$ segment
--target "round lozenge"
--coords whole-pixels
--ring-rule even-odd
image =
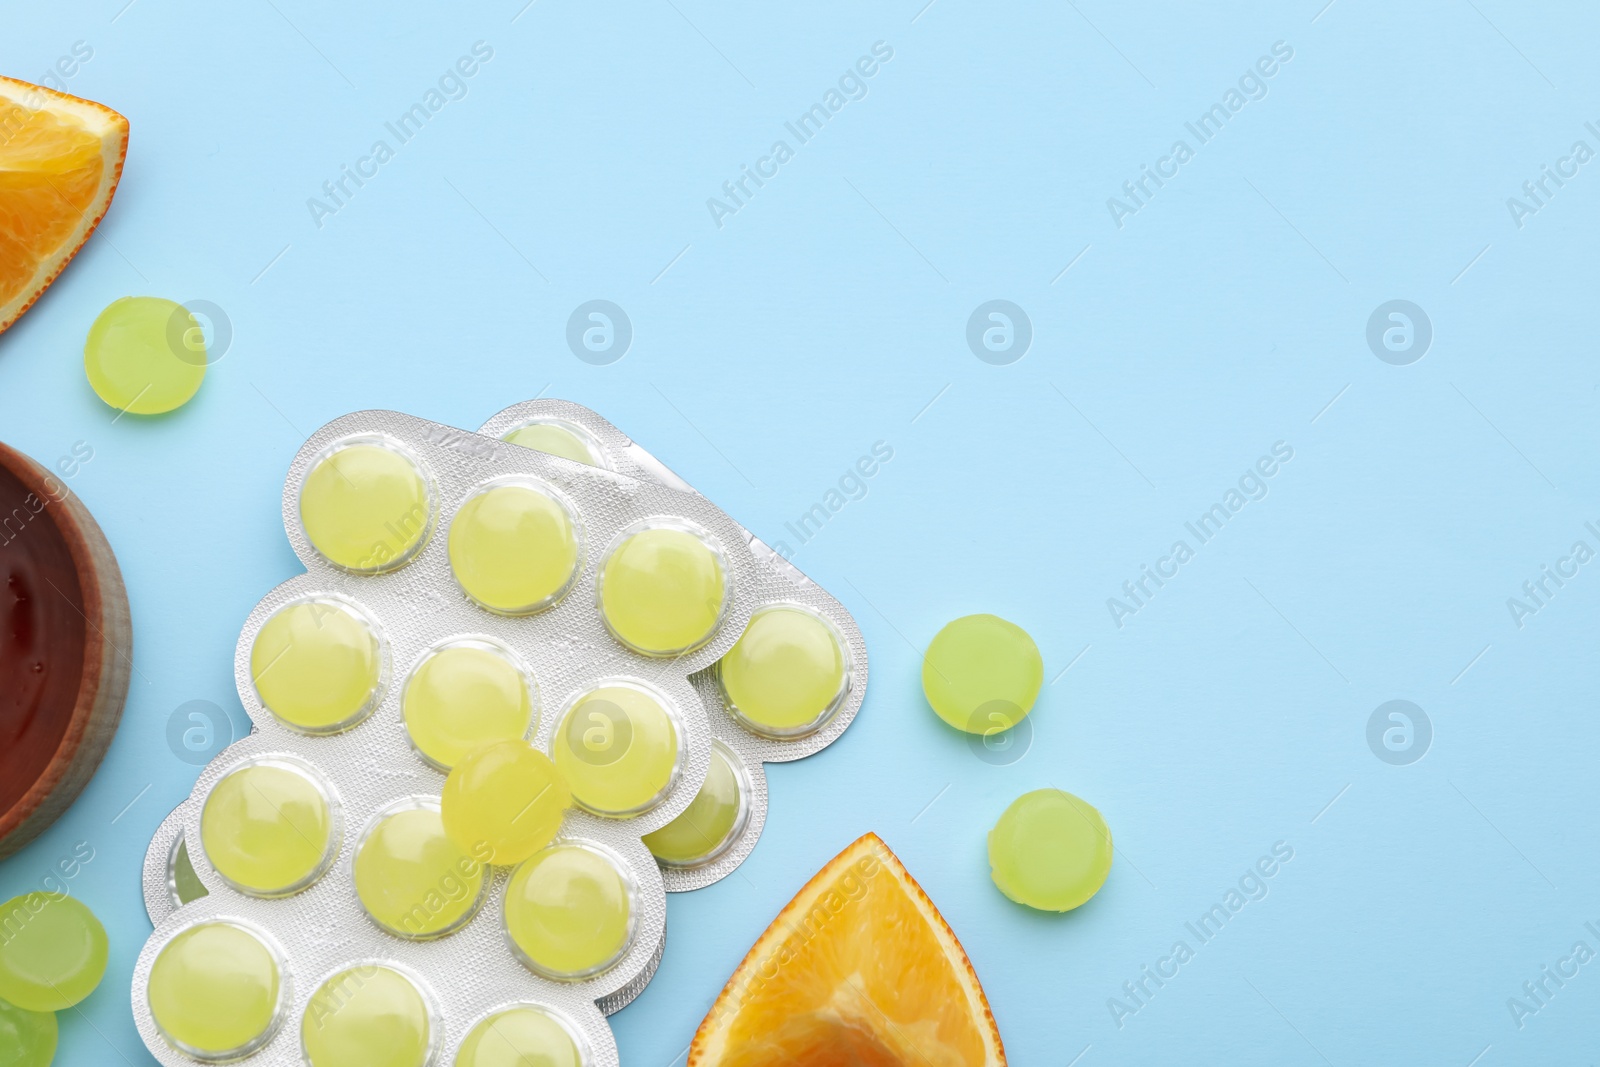
[[[245,894],[267,897],[287,895],[305,887],[323,873],[331,860],[334,828],[333,811],[323,787],[301,768],[288,763],[260,762],[234,769],[219,780],[207,798],[201,815],[201,837],[207,858],[220,875]]]
[[[487,876],[485,865],[486,848],[470,851],[457,845],[446,832],[439,810],[422,803],[381,815],[357,848],[352,870],[357,894],[368,915],[385,931],[409,940],[425,940],[453,933],[473,917],[483,897]]]
[[[413,747],[432,765],[447,771],[472,750],[494,742],[524,738],[535,720],[534,705],[528,677],[506,650],[486,642],[472,641],[449,644],[430,653],[406,681],[401,711]]]
[[[330,977],[308,1001],[301,1025],[301,1043],[309,1067],[424,1067],[431,1059],[434,1023],[429,1003],[415,983],[399,971],[376,964],[361,964]]]
[[[457,1051],[453,1067],[584,1067],[586,1060],[572,1031],[562,1020],[550,1012],[535,1006],[517,1006],[490,1016],[474,1027]]]
[[[680,741],[676,719],[661,696],[639,685],[618,683],[594,689],[575,700],[554,730],[551,745],[554,761],[578,805],[596,814],[618,817],[636,815],[653,807],[668,794],[679,773]]]
[[[31,1012],[0,999],[0,1067],[50,1067],[56,1051],[58,1040],[58,1024],[54,1012]],[[562,1064],[566,1061],[556,1060],[553,1063]]]
[[[1098,810],[1078,797],[1059,789],[1042,789],[1022,795],[1008,807],[987,837],[992,879],[1007,898],[1039,910],[1063,912],[1077,908],[1092,898],[1106,880],[1112,865],[1113,849],[1111,834]]]
[[[88,907],[73,897],[33,891],[0,905],[0,998],[30,1012],[62,1011],[80,1003],[97,988],[107,968],[108,944],[105,929]]]
[[[298,505],[301,526],[314,549],[336,567],[359,573],[378,573],[398,568],[415,556],[425,542],[432,526],[432,494],[420,463],[397,443],[383,437],[360,437],[336,445],[313,464],[302,485]]]
[[[634,934],[633,885],[616,860],[596,846],[566,841],[542,850],[516,869],[507,887],[503,911],[506,930],[525,963],[535,972],[555,979],[575,979],[596,974],[615,964],[625,953]]]
[[[922,684],[930,706],[948,725],[973,734],[988,735],[1014,727],[1031,709],[1042,685],[1043,665],[1037,645],[1024,629],[994,615],[976,614],[956,619],[940,630],[928,647],[922,665]]]
[[[551,759],[528,742],[519,739],[499,742],[472,751],[460,761],[447,778],[441,797],[443,825],[457,845],[495,865],[520,863],[555,839],[572,798],[567,784]]]
[[[812,612],[796,606],[778,605],[757,611],[734,647],[719,661],[717,674],[729,712],[755,734],[777,738],[791,738],[813,732],[837,711],[848,685],[848,663],[841,639],[830,624]]]
[[[264,1045],[276,1028],[282,1008],[282,976],[277,955],[253,932],[229,922],[207,922],[182,931],[163,948],[152,965],[147,994],[153,1020],[168,1044],[194,1058],[214,1062],[238,1058]]]
[[[530,614],[556,603],[577,577],[581,545],[577,525],[569,508],[545,488],[519,482],[493,485],[471,496],[458,510],[450,526],[448,545],[452,570],[463,591],[477,604],[496,613],[511,615]]]
[[[747,821],[749,784],[744,772],[729,749],[721,741],[714,741],[711,760],[704,784],[688,808],[665,826],[643,837],[644,842],[661,866],[679,868],[703,866],[724,854],[742,831]]]
[[[587,432],[573,425],[557,420],[528,422],[504,434],[502,439],[510,443],[591,466],[603,466],[601,447]]]
[[[702,535],[679,528],[649,527],[625,536],[611,551],[598,577],[600,606],[606,626],[621,643],[649,656],[673,656],[698,648],[712,637],[722,617],[729,591],[723,557]]]
[[[251,650],[251,676],[263,706],[287,726],[300,732],[316,734],[336,732],[359,723],[378,704],[383,678],[384,661],[382,644],[373,625],[349,605],[327,597],[286,604],[269,618],[258,633]]]
[[[152,297],[124,297],[108,305],[93,322],[84,346],[85,370],[89,383],[99,397],[112,407],[141,416],[166,413],[184,405],[196,394],[204,380],[208,358],[202,327],[187,308],[168,299]]]

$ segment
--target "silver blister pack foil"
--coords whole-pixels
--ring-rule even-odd
[[[216,757],[153,841],[147,858],[145,890],[155,928],[134,969],[133,1003],[137,1026],[151,1052],[165,1065],[195,1062],[165,1042],[151,1015],[146,990],[153,962],[173,937],[202,920],[230,920],[265,933],[283,956],[287,991],[283,1021],[270,1041],[248,1057],[248,1063],[287,1067],[303,1063],[298,1024],[309,997],[326,977],[354,964],[382,960],[418,978],[435,1012],[433,1063],[448,1063],[469,1028],[493,1010],[523,1001],[547,1005],[580,1027],[593,1067],[617,1064],[615,1045],[603,1017],[637,997],[654,972],[664,947],[666,907],[662,874],[639,837],[672,821],[693,799],[706,774],[713,742],[705,706],[690,676],[709,668],[738,639],[754,610],[781,592],[737,525],[695,492],[550,456],[394,412],[368,411],[341,417],[313,434],[291,464],[283,496],[284,527],[307,572],[272,590],[247,618],[236,651],[236,684],[255,729]],[[437,801],[446,776],[413,752],[400,712],[401,681],[428,648],[458,636],[486,636],[512,650],[531,668],[538,694],[533,744],[547,752],[557,717],[573,696],[611,679],[637,679],[668,698],[680,730],[680,772],[663,801],[630,819],[603,818],[574,809],[565,817],[560,838],[595,842],[620,859],[634,887],[635,935],[621,960],[596,977],[560,982],[535,975],[513,953],[503,926],[501,902],[511,869],[495,869],[478,912],[455,932],[431,941],[409,941],[384,932],[365,913],[353,887],[353,849],[364,826],[397,803]],[[318,881],[289,897],[268,900],[237,892],[214,870],[200,846],[187,853],[205,894],[179,907],[172,872],[180,843],[198,844],[204,800],[223,776],[244,762],[275,759],[307,765],[327,783],[336,817],[334,860]],[[450,570],[446,532],[456,506],[487,480],[520,475],[552,486],[572,504],[583,529],[579,578],[559,602],[538,614],[511,618],[484,611],[464,597]],[[419,460],[433,490],[436,513],[431,538],[407,564],[385,574],[348,574],[314,552],[298,520],[299,489],[311,465],[340,440],[373,435],[394,439]],[[312,596],[353,603],[376,624],[384,648],[386,685],[371,716],[341,733],[313,737],[288,728],[262,706],[252,679],[250,655],[256,635],[274,611]],[[619,534],[643,521],[688,520],[718,544],[726,570],[728,597],[720,625],[707,644],[676,658],[657,658],[631,652],[610,635],[596,606],[595,568]]]
[[[762,604],[791,603],[807,608],[826,619],[843,641],[849,681],[838,708],[817,731],[798,738],[778,740],[753,734],[728,712],[714,665],[698,671],[690,678],[704,708],[713,735],[730,749],[741,764],[749,790],[749,808],[743,828],[735,840],[709,863],[687,868],[663,867],[663,878],[668,892],[690,891],[708,886],[730,875],[752,852],[765,825],[768,797],[763,763],[803,759],[829,746],[847,729],[862,705],[867,685],[868,665],[865,643],[855,621],[842,604],[748,530],[739,532],[758,564],[758,589],[753,598]],[[576,431],[576,436],[592,445],[596,462],[604,468],[640,481],[651,481],[687,492],[694,491],[682,478],[598,413],[575,403],[558,399],[538,399],[513,405],[495,414],[480,429],[480,434],[500,438],[530,424],[551,424]]]

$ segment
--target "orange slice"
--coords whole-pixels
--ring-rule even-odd
[[[0,333],[9,327],[43,292],[84,244],[105,213],[121,177],[130,128],[125,117],[101,105],[26,82],[0,77]]]
[[[686,1067],[1003,1067],[1006,1060],[994,1018],[964,950],[935,906],[877,835],[866,834],[828,863],[788,904],[745,957],[696,1034]]]

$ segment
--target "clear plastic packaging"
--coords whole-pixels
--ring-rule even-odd
[[[669,892],[693,891],[726,878],[751,854],[764,827],[768,802],[764,763],[793,761],[815,754],[837,740],[858,713],[867,688],[868,666],[865,644],[853,618],[842,604],[748,530],[740,528],[739,537],[756,562],[752,599],[760,605],[738,626],[740,639],[715,661],[690,676],[712,732],[734,767],[719,783],[737,790],[740,802],[730,823],[728,806],[710,796],[669,834],[658,835],[663,880]],[[691,486],[610,422],[586,407],[557,398],[518,403],[492,416],[478,432],[509,442],[524,441],[557,454],[591,456],[594,464],[630,478],[694,493]],[[706,845],[697,856],[692,841]]]
[[[588,1067],[618,1062],[604,1017],[638,996],[660,962],[665,936],[665,892],[694,889],[726,877],[753,849],[766,816],[765,762],[803,758],[832,743],[858,710],[867,677],[864,645],[852,619],[835,600],[590,410],[558,401],[534,401],[503,412],[479,435],[391,412],[355,412],[318,430],[295,457],[284,488],[284,526],[307,571],[269,593],[246,620],[235,657],[237,686],[255,730],[216,758],[152,840],[145,866],[146,904],[156,928],[134,971],[135,1018],[148,1047],[165,1065],[205,1061],[334,1067],[350,1041],[361,1041],[361,1007],[324,1034],[328,1007],[360,1003],[416,1019],[394,1055],[450,1064],[492,1018],[537,1040],[570,1041]],[[576,801],[553,844],[517,866],[492,867],[439,831],[439,797],[450,763],[478,741],[522,737],[566,767]],[[167,986],[188,931],[216,927],[206,937],[259,942],[278,970],[271,1026],[225,1048],[200,1048],[151,979]],[[776,611],[801,612],[837,642],[837,657],[813,690],[828,697],[811,717],[790,715],[775,728],[730,700],[716,667],[756,619]],[[592,915],[541,912],[550,884],[568,886]],[[450,701],[467,687],[493,698],[483,716],[464,717]],[[707,828],[698,844],[681,814]],[[547,452],[501,441],[509,433]]]

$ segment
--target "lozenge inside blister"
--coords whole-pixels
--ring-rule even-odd
[[[168,941],[155,959],[146,989],[151,1014],[163,1037],[176,1049],[203,1062],[227,1062],[254,1052],[273,1036],[289,998],[281,954],[260,932],[236,922],[212,921],[189,926]]]
[[[505,932],[529,968],[549,978],[571,980],[598,974],[616,963],[626,952],[635,934],[636,886],[619,857],[596,842],[565,839],[532,856],[515,870],[506,888],[504,911]]]
[[[367,915],[379,928],[392,935],[411,940],[426,940],[450,935],[471,920],[481,904],[488,878],[486,863],[487,851],[481,844],[475,851],[457,844],[446,831],[437,800],[421,797],[397,802],[373,820],[356,847],[353,865],[354,888]]]
[[[349,437],[328,447],[307,473],[297,501],[299,520],[307,538],[316,551],[337,568],[358,573],[381,573],[407,564],[426,543],[433,524],[433,491],[420,460],[404,445],[389,435],[368,434]]]
[[[421,985],[420,980],[394,966],[372,961],[343,970],[324,981],[310,997],[301,1020],[301,1042],[308,1067],[425,1067],[434,1057],[438,1029],[433,1006]]]
[[[535,686],[531,674],[514,651],[488,638],[463,638],[447,641],[430,650],[407,677],[402,698],[402,714],[410,743],[428,763],[447,772],[472,750],[497,742],[524,738],[536,724]]]
[[[337,847],[336,809],[328,785],[316,771],[300,761],[281,758],[249,761],[229,771],[212,787],[201,812],[201,840],[211,866],[234,887],[252,896],[275,897],[298,891],[315,881],[327,868]]]
[[[262,705],[287,727],[306,734],[336,733],[358,723],[374,710],[383,694],[386,666],[384,645],[376,623],[352,602],[336,596],[316,596],[285,604],[264,622],[251,645],[249,674]]]
[[[459,506],[450,523],[448,550],[452,572],[468,598],[490,611],[507,615],[527,615],[547,608],[563,597],[578,577],[582,550],[582,532],[573,508],[554,488],[531,478],[507,478],[480,487]]]
[[[803,736],[818,729],[835,713],[848,689],[850,670],[844,643],[834,627],[819,613],[797,605],[779,604],[757,611],[734,647],[718,662],[716,675],[724,696],[726,709],[745,727],[758,735],[778,739]]]
[[[578,805],[597,815],[625,818],[652,809],[667,795],[679,777],[681,742],[678,715],[665,695],[641,682],[618,679],[576,697],[555,726],[551,742],[552,757]]]
[[[702,646],[715,634],[725,611],[729,591],[726,566],[720,548],[703,531],[686,524],[648,524],[624,533],[613,545],[601,567],[598,580],[600,608],[607,627],[622,645],[649,656],[678,656]]]
[[[544,1007],[531,1004],[522,1004],[492,1014],[474,1027],[460,1046],[452,1067],[584,1067],[587,1061],[580,1036],[570,1023]]]
[[[713,743],[712,761],[704,784],[688,808],[667,825],[644,836],[643,841],[661,865],[672,868],[693,868],[712,862],[725,853],[742,832],[749,818],[751,788],[747,772],[729,747],[719,739]]]
[[[502,439],[510,443],[592,466],[606,467],[604,448],[592,432],[571,421],[547,417],[530,419],[502,434]]]

